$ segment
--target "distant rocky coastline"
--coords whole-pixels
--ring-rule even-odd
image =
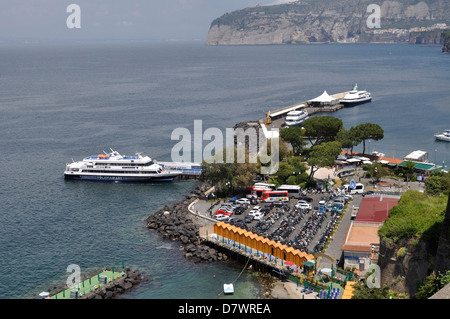
[[[328,43],[401,43],[424,44],[440,44],[442,31],[450,28],[450,5],[449,1],[430,0],[413,3],[407,0],[383,1],[379,3],[381,23],[379,28],[368,27],[367,22],[373,12],[367,9],[372,2],[365,0],[302,0],[279,5],[263,6],[255,6],[227,13],[216,19],[211,24],[206,43],[208,45],[252,45],[275,44]]]
[[[442,33],[442,41],[443,43],[442,52],[446,53],[450,53],[450,31],[449,31]]]

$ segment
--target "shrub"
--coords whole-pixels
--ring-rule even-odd
[[[432,197],[420,192],[410,190],[403,194],[397,205],[391,209],[388,217],[379,231],[379,235],[385,240],[390,239],[395,243],[401,239],[417,238],[421,238],[426,241],[431,242],[437,242],[440,232],[440,227],[444,219],[447,202],[447,196],[438,196]]]
[[[403,247],[399,248],[396,255],[397,259],[403,258],[406,254],[408,250],[406,247]]]

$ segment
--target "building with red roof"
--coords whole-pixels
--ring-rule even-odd
[[[376,196],[374,197],[365,197],[362,201],[355,219],[350,224],[347,230],[345,238],[341,247],[344,258],[344,269],[348,268],[359,271],[362,275],[368,269],[370,265],[378,261],[378,253],[380,241],[378,234],[379,229],[387,218],[390,210],[398,203],[398,198],[382,196]]]
[[[381,224],[387,219],[390,209],[398,204],[398,198],[395,198],[383,196],[378,196],[374,197],[366,197],[363,199],[354,222],[373,223]]]

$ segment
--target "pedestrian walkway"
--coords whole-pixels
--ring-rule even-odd
[[[124,271],[120,272],[114,271],[114,267],[112,270],[106,270],[83,281],[73,286],[62,291],[47,298],[50,299],[76,299],[86,295],[95,290],[112,282],[113,281],[118,279],[125,275]]]

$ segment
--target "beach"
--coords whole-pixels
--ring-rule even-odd
[[[289,281],[281,282],[283,281],[276,281],[274,284],[270,294],[271,298],[276,299],[316,299],[317,293],[315,292],[308,294],[301,293],[302,285],[297,286],[297,284],[293,282]]]

